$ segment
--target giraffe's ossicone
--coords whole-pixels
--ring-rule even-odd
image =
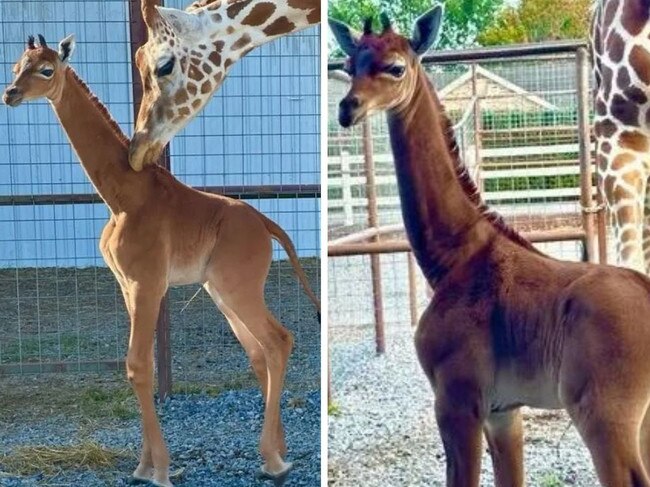
[[[295,32],[320,22],[320,0],[232,0],[227,2],[204,0],[193,3],[186,11],[160,7],[155,0],[144,0],[143,5],[143,16],[148,29],[148,42],[137,51],[135,60],[142,79],[143,96],[130,149],[130,164],[136,171],[156,161],[167,143],[191,120],[197,115],[221,85],[230,68],[252,49],[281,36]]]

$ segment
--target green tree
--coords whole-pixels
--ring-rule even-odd
[[[496,45],[566,39],[582,39],[588,37],[591,0],[522,0],[520,6],[507,8],[502,11],[493,25],[487,28],[479,34],[478,41],[483,45]]]
[[[454,49],[472,46],[477,44],[477,36],[494,23],[499,13],[503,8],[504,0],[445,0],[445,16],[440,40],[437,47],[441,49]],[[354,28],[360,29],[365,19],[372,16],[375,20],[375,28],[379,28],[379,13],[385,11],[390,17],[398,31],[406,35],[410,34],[415,19],[433,6],[435,2],[431,0],[331,0],[329,4],[329,13],[331,17],[346,23]],[[340,57],[342,53],[337,46],[330,46],[331,57]]]

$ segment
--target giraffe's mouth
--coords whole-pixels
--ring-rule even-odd
[[[130,143],[129,152],[129,162],[131,166],[136,172],[140,171],[147,165],[156,163],[160,157],[164,148],[164,144],[151,139],[146,132],[136,132]]]

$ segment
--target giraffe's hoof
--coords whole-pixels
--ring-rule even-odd
[[[275,487],[280,487],[284,484],[293,468],[293,464],[289,462],[285,464],[285,468],[281,471],[276,473],[272,473],[266,470],[265,466],[261,466],[258,476],[261,480],[272,480]]]
[[[127,481],[128,485],[138,485],[149,484],[150,482],[150,478],[147,478],[137,477],[133,475],[129,477]]]

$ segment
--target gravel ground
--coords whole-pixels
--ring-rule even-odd
[[[329,485],[338,487],[362,485],[368,487],[393,485],[424,486],[444,486],[445,460],[433,413],[434,398],[429,385],[416,360],[410,330],[403,327],[400,331],[389,333],[387,337],[387,354],[381,357],[375,356],[373,336],[369,327],[361,334],[357,328],[348,334],[344,328],[330,329],[331,359],[334,394],[334,401],[338,411],[329,417]],[[565,413],[556,411],[525,410],[525,462],[528,486],[544,487],[578,486],[592,487],[598,484],[589,454]],[[486,451],[482,465],[482,486],[492,486],[494,482],[489,458]]]
[[[262,423],[262,398],[258,390],[246,390],[224,392],[215,397],[200,395],[177,395],[160,406],[158,411],[172,459],[172,471],[183,472],[172,480],[177,487],[273,485],[256,479],[256,473],[262,463],[257,449]],[[15,487],[48,486],[83,487],[126,486],[129,473],[136,467],[140,441],[139,419],[116,420],[103,419],[94,421],[90,424],[82,418],[60,412],[61,408],[55,404],[49,417],[20,421],[20,412],[11,419],[5,415],[0,423],[0,455],[9,453],[16,447],[22,445],[69,445],[92,439],[106,448],[128,451],[128,457],[110,470],[92,471],[64,471],[54,476],[34,475],[26,477],[17,477],[4,473],[0,458],[0,486]],[[285,486],[320,486],[320,392],[295,393],[285,392],[283,398],[283,416],[289,449],[288,460],[294,462],[295,468]]]

